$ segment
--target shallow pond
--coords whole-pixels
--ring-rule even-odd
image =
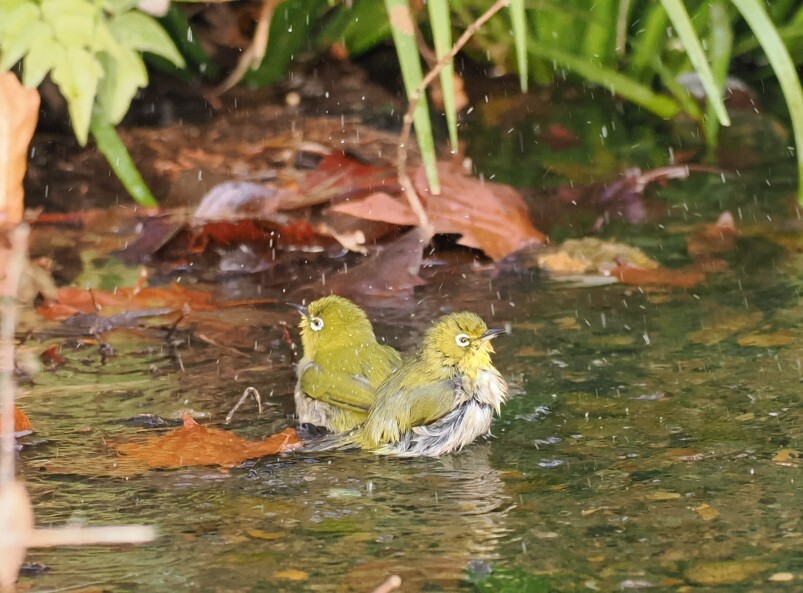
[[[800,405],[803,313],[803,257],[797,216],[787,210],[790,177],[770,187],[761,173],[728,183],[706,177],[677,183],[662,191],[669,213],[657,224],[607,227],[605,234],[640,247],[670,266],[686,262],[685,239],[696,222],[713,222],[723,203],[736,211],[741,235],[734,250],[724,255],[729,267],[695,288],[572,285],[547,278],[522,259],[495,266],[466,256],[426,271],[428,281],[406,305],[367,306],[381,336],[408,353],[434,317],[462,307],[482,314],[492,327],[509,325],[512,332],[496,341],[496,364],[510,382],[513,396],[494,425],[495,438],[441,459],[394,460],[356,453],[294,454],[264,458],[233,469],[198,467],[116,476],[116,453],[107,444],[141,439],[144,431],[121,422],[144,412],[172,419],[191,409],[203,423],[218,425],[245,387],[252,384],[270,396],[261,416],[249,404],[239,411],[232,429],[256,440],[292,424],[293,361],[280,321],[294,327],[298,314],[281,303],[243,306],[192,318],[167,348],[164,330],[117,330],[106,336],[116,354],[102,361],[97,345],[51,337],[42,341],[60,345],[66,363],[33,379],[21,402],[36,427],[35,441],[19,455],[20,474],[29,486],[39,526],[145,523],[158,527],[159,539],[148,545],[31,550],[26,560],[46,564],[46,573],[21,579],[22,590],[150,591],[370,591],[393,573],[402,576],[402,591],[604,591],[638,589],[689,591],[803,590],[800,456],[803,416]],[[256,274],[219,283],[215,289],[226,298],[287,298],[280,289],[258,290],[263,279]]]

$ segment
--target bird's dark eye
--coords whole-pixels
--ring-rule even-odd
[[[464,347],[468,346],[470,342],[470,338],[467,334],[461,333],[461,334],[456,335],[455,340],[458,346],[463,347]]]
[[[321,330],[324,326],[324,322],[321,318],[317,317],[312,317],[310,320],[310,326],[312,330],[316,331],[316,332]]]

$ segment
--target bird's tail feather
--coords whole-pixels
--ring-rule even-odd
[[[349,432],[333,433],[322,435],[312,435],[308,438],[303,439],[303,446],[299,451],[308,452],[317,452],[355,449],[359,448],[354,437],[354,431]]]

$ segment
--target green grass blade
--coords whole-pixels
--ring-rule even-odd
[[[386,9],[389,17],[393,37],[400,63],[404,83],[408,98],[412,97],[423,78],[418,50],[415,38],[411,11],[408,0],[385,0]],[[416,135],[424,164],[430,189],[433,194],[440,194],[440,186],[437,169],[435,148],[430,117],[426,99],[422,97],[417,106],[414,115],[414,123]]]
[[[661,55],[666,38],[666,26],[668,18],[665,9],[659,4],[652,4],[641,17],[644,24],[643,29],[633,42],[633,49],[630,56],[630,64],[628,69],[634,78],[642,80],[644,72],[653,64],[656,57]]]
[[[510,5],[510,13],[518,67],[521,88],[524,93],[528,90],[528,69],[526,35],[526,18],[524,0],[511,0]]]
[[[436,54],[439,61],[448,53],[452,45],[451,22],[448,0],[428,0],[428,7]],[[456,153],[458,149],[457,118],[457,113],[453,62],[451,62],[441,70],[439,76],[452,153]]]
[[[724,0],[712,0],[708,8],[709,12],[708,18],[709,22],[708,49],[711,61],[712,70],[721,96],[726,85],[726,81],[731,60],[733,44],[733,33],[729,15]],[[704,131],[710,155],[718,145],[719,121],[714,112],[714,102],[708,101],[706,108],[706,118]]]
[[[599,60],[602,65],[613,66],[616,32],[617,5],[619,0],[595,0],[589,9],[592,17],[587,25],[583,41],[583,55]]]
[[[720,123],[726,126],[730,125],[730,119],[726,109],[720,92],[708,62],[700,40],[696,33],[682,0],[660,0],[664,7],[686,51],[688,57],[700,78],[701,83]]]
[[[777,77],[790,112],[796,147],[795,153],[797,158],[799,182],[798,187],[798,195],[799,203],[803,206],[803,90],[794,64],[776,29],[759,0],[731,0],[747,22],[761,45]]]
[[[531,39],[528,44],[529,50],[536,54],[570,70],[589,81],[597,84],[654,113],[660,117],[671,118],[679,113],[681,108],[678,102],[672,98],[656,93],[650,88],[614,70],[597,65],[587,60],[555,48],[551,45]]]
[[[655,55],[652,68],[659,76],[661,81],[678,101],[682,107],[684,112],[697,121],[702,121],[702,112],[697,101],[687,88],[677,80],[676,73],[668,68],[661,59],[660,55]]]
[[[92,116],[90,124],[90,130],[97,144],[98,148],[107,160],[115,173],[134,200],[144,207],[157,207],[158,203],[141,176],[126,147],[117,133],[115,127],[97,113]]]

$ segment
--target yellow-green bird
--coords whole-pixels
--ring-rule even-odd
[[[347,434],[330,435],[308,445],[307,450],[321,450],[357,447],[380,454],[405,457],[438,456],[459,450],[481,436],[488,435],[494,413],[499,414],[501,406],[508,398],[508,388],[505,380],[493,365],[490,356],[494,351],[491,340],[505,330],[489,329],[479,316],[470,312],[459,312],[442,317],[427,331],[422,349],[380,385],[365,422]]]
[[[334,432],[348,431],[365,420],[379,384],[401,365],[401,357],[392,347],[377,343],[373,328],[364,311],[348,299],[335,295],[331,295],[312,302],[308,307],[292,304],[301,314],[300,327],[303,355],[296,368],[297,378],[295,401],[299,423],[323,427]]]

